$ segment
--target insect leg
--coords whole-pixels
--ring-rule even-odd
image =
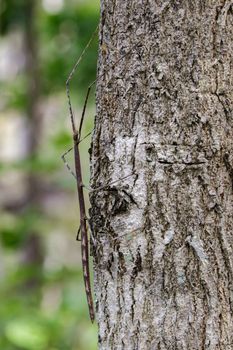
[[[96,245],[96,240],[93,235],[92,232],[89,222],[90,219],[86,217],[86,221],[87,219],[90,234],[90,238],[92,243],[95,248]],[[77,232],[76,239],[77,241],[81,241],[80,235],[81,231],[81,226],[79,226],[79,228]]]
[[[76,180],[76,176],[74,172],[71,168],[66,159],[66,155],[75,148],[73,147],[72,147],[68,149],[61,157],[65,165],[69,171],[74,177]],[[93,131],[93,130],[86,135],[79,141],[76,143],[79,144],[90,135]]]
[[[76,174],[74,172],[71,168],[67,161],[65,156],[73,149],[73,147],[71,148],[61,156],[62,159],[65,165],[69,171],[73,176],[77,181],[77,179]]]
[[[76,239],[77,241],[81,241],[80,236],[81,229],[81,225],[80,225],[78,230],[77,233]]]
[[[104,185],[100,186],[96,188],[92,188],[84,184],[82,184],[83,188],[87,189],[90,193],[98,191],[102,189],[104,189],[112,185],[113,184],[118,182],[122,180],[131,176],[135,175],[135,173],[131,173],[131,174],[125,176],[119,179],[109,182],[108,182]]]
[[[130,177],[134,175],[138,175],[134,172],[132,172],[132,173],[125,176],[119,179],[109,182],[108,182],[104,185],[100,186],[96,188],[92,188],[90,189],[90,193],[92,193],[96,191],[98,191],[102,189],[104,189],[111,185],[120,181],[126,178]]]

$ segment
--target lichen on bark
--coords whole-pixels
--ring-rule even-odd
[[[96,308],[99,327],[99,349],[103,349],[207,350],[230,350],[233,346],[233,239],[233,124],[232,105],[233,1],[183,1],[101,0],[101,13],[99,59],[99,77],[97,87],[97,112],[91,157],[92,177],[92,187],[98,187],[109,181],[109,187],[91,194],[91,218],[96,245],[93,247],[95,278]]]

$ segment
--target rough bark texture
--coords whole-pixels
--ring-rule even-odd
[[[146,349],[164,350],[177,349],[233,350],[233,126],[232,103],[233,1],[221,0],[169,1],[143,0],[101,0],[101,14],[99,64],[99,77],[97,89],[97,116],[92,152],[92,187],[98,187],[109,181],[114,181],[135,172],[135,174],[109,185],[109,190],[101,190],[91,194],[92,211],[91,216],[95,239],[94,256],[96,307],[99,329],[99,349]]]

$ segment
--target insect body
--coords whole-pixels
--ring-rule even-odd
[[[86,220],[87,220],[86,215],[83,188],[80,157],[79,146],[79,135],[75,132],[73,136],[74,144],[74,151],[75,165],[77,184],[80,212],[80,221],[81,243],[82,265],[83,269],[83,273],[85,288],[91,321],[93,322],[95,317],[92,297],[91,290],[90,276],[89,269],[89,255],[88,238]]]
[[[75,174],[72,174],[76,177],[78,196],[79,201],[80,219],[81,245],[82,264],[84,281],[86,294],[90,317],[92,322],[94,321],[95,317],[94,307],[93,302],[91,290],[90,274],[89,267],[89,250],[87,226],[87,220],[85,208],[85,202],[84,198],[82,177],[79,144],[81,140],[81,131],[87,103],[90,91],[92,86],[94,82],[88,88],[78,131],[75,126],[74,116],[71,103],[69,84],[80,62],[98,30],[98,25],[97,27],[72,70],[66,82],[66,89],[68,101],[71,122],[73,133],[74,150],[75,166]],[[62,157],[66,164],[65,156],[69,151],[62,156]]]

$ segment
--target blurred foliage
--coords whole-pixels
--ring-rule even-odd
[[[8,32],[12,25],[19,25],[23,26],[25,21],[25,9],[26,1],[28,0],[1,0],[0,15],[1,13],[0,29],[0,33],[4,35]]]
[[[31,208],[26,209],[20,216],[11,215],[6,213],[1,216],[1,226],[0,237],[3,248],[14,249],[19,248],[25,241],[29,232],[36,231],[36,228],[43,225],[42,218],[38,210]]]
[[[77,58],[80,54],[98,23],[98,15],[97,8],[92,5],[90,7],[90,2],[86,1],[81,3],[79,7],[68,6],[60,13],[56,15],[42,15],[42,21],[38,25],[39,31],[41,34],[41,39],[45,44],[41,52],[41,62],[43,62],[43,66],[41,67],[43,82],[44,92],[47,93],[55,88],[63,86],[74,63],[74,57]],[[83,61],[82,70],[79,70],[78,75],[79,84],[76,85],[76,89],[80,88],[82,92],[86,90],[90,82],[95,79],[95,68],[97,48],[97,41],[89,47],[88,55]],[[65,56],[67,60],[63,60]],[[74,80],[73,84],[75,84],[75,76]]]
[[[65,82],[71,70],[93,32],[98,24],[99,11],[98,2],[93,0],[71,2],[67,1],[62,11],[52,14],[45,12],[38,1],[36,23],[37,32],[39,36],[39,68],[41,83],[41,90],[42,94],[54,93],[58,89],[64,90]],[[21,26],[24,27],[25,17],[25,7],[28,0],[0,0],[4,2],[0,6],[0,31],[3,35],[13,28]],[[72,80],[72,84],[77,92],[83,97],[90,82],[95,79],[96,67],[97,43],[97,37],[88,50],[88,54],[83,61],[81,68]],[[20,108],[24,108],[27,100],[25,82],[25,76],[22,74],[18,76],[13,85],[12,82],[7,86],[7,90],[11,97],[8,102],[10,103],[10,107]]]
[[[90,322],[83,283],[81,266],[75,263],[62,261],[70,258],[65,250],[61,254],[60,247],[64,242],[56,231],[63,232],[68,222],[67,230],[72,232],[66,239],[72,247],[75,241],[75,224],[78,224],[78,215],[75,216],[75,222],[65,217],[70,214],[66,204],[61,204],[63,211],[58,214],[55,208],[57,201],[56,196],[49,208],[40,205],[31,207],[26,205],[23,209],[17,210],[17,203],[13,203],[14,209],[1,209],[0,236],[1,249],[0,272],[0,298],[5,302],[0,303],[0,350],[97,350],[97,327]],[[0,160],[0,175],[4,178],[10,178],[12,173],[23,174],[34,173],[45,187],[45,203],[51,197],[50,193],[62,193],[75,194],[75,183],[70,175],[66,173],[60,157],[70,146],[72,139],[71,134],[65,126],[68,111],[65,93],[65,82],[68,75],[96,27],[99,19],[99,1],[91,0],[82,1],[74,0],[50,0],[61,7],[55,11],[50,11],[45,6],[50,1],[38,0],[35,21],[37,31],[38,61],[38,68],[40,79],[40,99],[45,111],[50,100],[54,98],[54,104],[61,106],[58,115],[52,116],[50,123],[44,126],[43,138],[36,156],[25,156],[15,160]],[[11,112],[19,113],[22,118],[26,119],[28,98],[27,85],[28,78],[22,65],[14,79],[0,80],[0,93],[4,97],[0,109],[0,119],[3,115],[8,121]],[[24,36],[27,0],[0,0],[0,43],[9,40],[11,34],[20,33]],[[76,109],[80,110],[87,87],[95,78],[96,70],[97,42],[96,38],[74,77],[71,84],[71,95]],[[42,240],[45,259],[42,266],[23,263],[22,251],[30,233],[37,231]],[[90,131],[94,119],[93,96],[91,100],[92,106],[88,110],[91,117],[84,126],[84,133]],[[39,283],[37,288],[27,288],[28,281],[37,277]],[[53,247],[53,257],[48,255],[49,246]],[[86,153],[89,146],[87,142],[83,147]],[[81,249],[77,243],[75,252]],[[66,178],[70,179],[68,185]]]

